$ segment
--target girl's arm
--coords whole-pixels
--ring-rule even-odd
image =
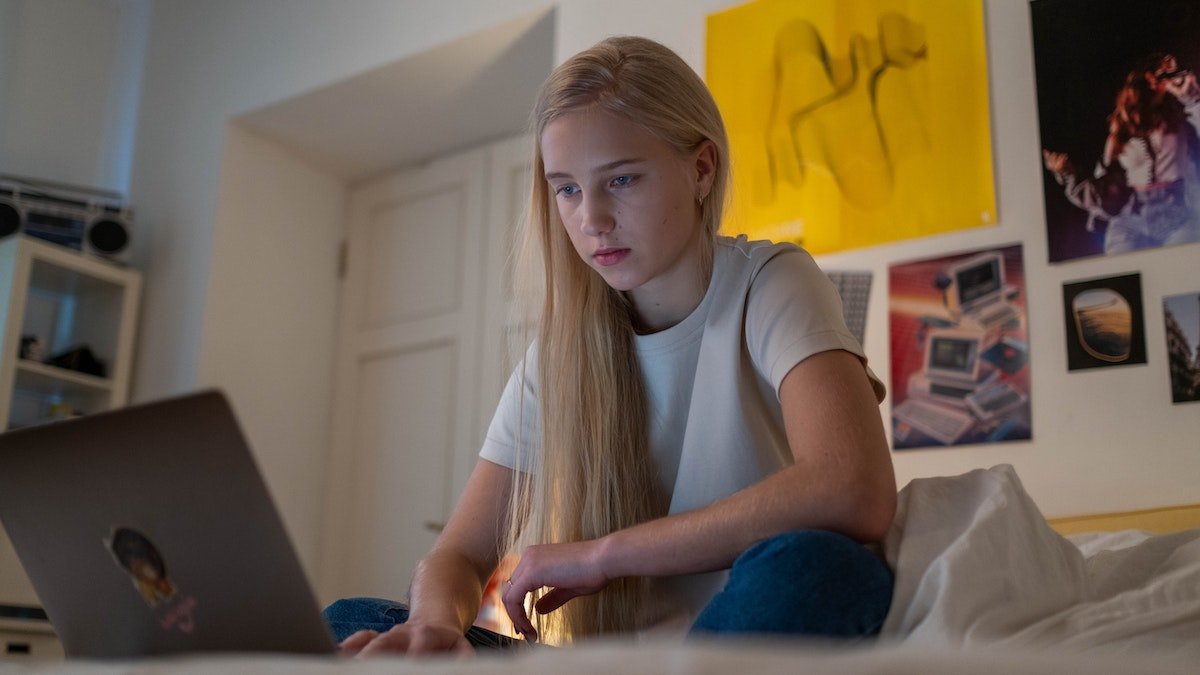
[[[537,635],[524,610],[524,599],[529,592],[545,587],[552,589],[535,604],[538,612],[547,614],[572,598],[598,591],[614,579],[625,576],[664,576],[707,572],[729,568],[738,555],[758,541],[791,530],[817,528],[839,532],[864,542],[882,539],[895,515],[896,481],[877,401],[861,361],[849,352],[835,350],[815,354],[795,366],[780,383],[780,399],[788,440],[795,462],[758,483],[703,508],[654,520],[595,540],[570,544],[531,546],[524,551],[503,600],[516,629],[533,639]]]
[[[367,654],[382,651],[400,651],[415,654],[448,651],[473,652],[464,635],[478,614],[485,585],[498,563],[498,542],[507,519],[509,497],[512,487],[512,470],[482,459],[477,463],[453,512],[431,550],[418,564],[410,590],[410,609],[408,621],[381,635],[368,630],[357,633],[343,641],[343,651]]]

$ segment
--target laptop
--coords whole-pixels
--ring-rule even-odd
[[[950,294],[963,321],[985,331],[997,330],[1020,318],[1020,311],[1007,300],[1017,290],[1005,284],[1004,262],[1003,255],[998,252],[987,252],[970,258],[951,267],[947,272],[950,282]]]
[[[333,653],[336,646],[227,399],[220,392],[208,391],[0,434],[0,518],[68,657],[116,658],[196,652],[260,652]]]

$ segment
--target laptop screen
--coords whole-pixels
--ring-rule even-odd
[[[997,255],[989,255],[955,270],[954,279],[958,295],[958,302],[960,306],[966,306],[981,298],[1000,291],[1003,284],[1001,265],[1001,257]]]

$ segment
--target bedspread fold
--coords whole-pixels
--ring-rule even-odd
[[[884,542],[884,553],[896,574],[893,608],[883,628],[883,639],[959,647],[976,646],[1066,647],[1075,651],[1142,651],[1200,657],[1200,529],[1163,536],[1134,531],[1112,535],[1064,539],[1049,526],[1009,464],[955,476],[914,480],[901,491],[896,519]]]

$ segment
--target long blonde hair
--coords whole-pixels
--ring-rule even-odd
[[[646,395],[636,356],[631,309],[623,294],[610,287],[575,253],[545,180],[541,138],[546,126],[566,113],[585,108],[601,109],[623,116],[668,143],[683,158],[707,140],[716,145],[717,169],[710,191],[698,206],[703,229],[702,262],[705,280],[711,271],[714,239],[722,217],[728,183],[728,142],[717,106],[704,83],[680,57],[662,45],[643,38],[611,37],[567,60],[550,75],[540,91],[531,124],[534,137],[531,190],[521,254],[532,264],[517,264],[517,269],[541,269],[543,289],[537,335],[541,438],[519,441],[519,463],[529,470],[516,472],[505,550],[517,553],[529,544],[571,542],[592,539],[666,514],[669,496],[662,493],[648,443]],[[583,636],[637,630],[645,619],[638,602],[646,597],[646,579],[620,578],[596,595],[576,598],[548,616],[533,615],[543,638],[562,642]]]

